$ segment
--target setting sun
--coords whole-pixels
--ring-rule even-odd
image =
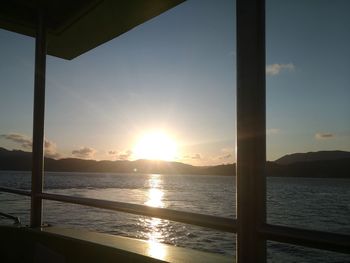
[[[169,161],[175,160],[177,148],[175,141],[171,138],[165,133],[161,132],[151,132],[144,135],[140,137],[133,150],[135,160],[136,159],[164,160]]]

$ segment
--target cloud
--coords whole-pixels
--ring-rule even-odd
[[[218,157],[219,160],[223,160],[228,159],[234,156],[230,153],[227,154],[219,156]]]
[[[17,144],[22,148],[28,150],[32,150],[32,139],[25,135],[17,133],[11,133],[7,134],[4,134],[0,136],[2,137],[13,142]],[[53,158],[59,158],[60,156],[56,149],[56,144],[52,141],[45,139],[44,142],[44,153],[46,157]]]
[[[266,133],[269,135],[274,134],[278,134],[280,131],[280,129],[276,128],[269,128],[271,129],[267,129]]]
[[[222,148],[221,150],[221,154],[217,156],[214,157],[213,160],[226,160],[234,157],[234,149],[230,147],[225,147],[227,148]]]
[[[198,153],[197,153],[191,156],[193,157],[190,158],[194,159],[198,159],[196,160],[202,159],[201,155]]]
[[[266,74],[272,76],[277,75],[283,70],[293,71],[295,68],[294,64],[290,63],[286,64],[282,64],[274,63],[276,64],[267,65],[266,68]]]
[[[46,157],[52,158],[56,159],[61,157],[61,154],[58,153],[56,147],[56,143],[47,139],[45,139],[44,142],[44,153]]]
[[[22,148],[27,149],[31,149],[32,147],[32,140],[28,137],[25,135],[20,134],[16,133],[11,133],[7,134],[4,134],[0,136],[15,143],[19,144]]]
[[[200,153],[196,153],[194,154],[190,154],[183,156],[183,159],[187,159],[200,160],[202,159],[202,155]]]
[[[226,147],[228,148],[223,148],[222,147],[221,152],[226,153],[230,153],[234,151],[234,149],[230,147]]]
[[[113,150],[109,150],[107,153],[113,157],[114,157],[119,160],[128,160],[132,155],[132,151],[130,150],[121,151]]]
[[[320,132],[315,134],[315,139],[321,140],[324,139],[330,139],[335,137],[335,135],[331,133],[324,133]]]
[[[73,149],[72,154],[76,157],[87,159],[92,159],[94,155],[96,152],[96,150],[92,148],[88,147],[81,147],[80,149],[74,150]]]
[[[132,154],[132,151],[131,150],[127,150],[127,151],[119,153],[118,159],[119,158],[121,160],[128,160]]]

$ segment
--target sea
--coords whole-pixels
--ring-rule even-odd
[[[45,172],[44,191],[51,193],[132,203],[212,215],[230,218],[235,218],[235,177],[228,176],[202,175],[131,174],[111,173],[67,173]],[[227,233],[161,219],[141,216],[52,201],[45,200],[43,206],[43,218],[45,224],[79,228],[158,242],[235,257],[235,234]],[[267,223],[333,232],[344,234],[350,234],[350,179],[272,177],[267,179]],[[268,262],[350,262],[350,255],[307,248],[275,242],[267,241],[267,252]],[[0,211],[13,214],[20,217],[22,224],[29,225],[30,198],[6,193],[0,193]],[[30,189],[30,172],[0,171],[0,186],[26,189]],[[6,223],[4,218],[0,223]]]

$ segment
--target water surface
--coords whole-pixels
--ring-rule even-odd
[[[90,173],[56,173],[50,172],[45,175],[45,192],[126,202],[213,215],[231,218],[235,218],[235,178],[226,176],[170,175],[148,174],[112,174]],[[44,201],[44,222],[53,225],[63,225],[86,228],[98,231],[137,238],[228,255],[234,255],[235,239],[234,234],[211,230],[161,219],[140,216],[50,201]],[[350,180],[342,179],[286,178],[267,178],[267,207],[269,223],[350,234]],[[350,256],[282,244],[274,242],[268,242],[268,257],[270,262],[328,262],[350,262]],[[0,194],[1,206],[1,211],[8,211],[20,216],[24,223],[28,224],[30,200],[21,196],[9,194]],[[30,186],[30,177],[28,172],[11,172],[1,171],[0,176],[0,185],[28,190]]]

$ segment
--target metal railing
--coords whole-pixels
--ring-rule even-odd
[[[0,217],[3,217],[8,219],[13,220],[15,225],[20,225],[21,223],[20,218],[15,216],[13,216],[9,214],[1,212],[0,213]]]
[[[214,216],[195,213],[155,207],[129,203],[105,200],[81,197],[70,196],[47,193],[41,193],[36,196],[41,199],[43,199],[81,205],[98,208],[127,213],[164,219],[189,224],[222,231],[236,233],[236,220],[228,218]],[[0,191],[15,194],[31,196],[31,192],[29,191],[10,188],[0,187]]]
[[[4,192],[16,194],[21,195],[27,196],[31,196],[31,192],[26,190],[17,189],[4,187],[0,187],[0,192]]]
[[[335,233],[306,229],[302,229],[291,227],[275,225],[266,224],[260,228],[259,232],[263,235],[264,239],[274,241],[291,244],[308,247],[325,250],[350,254],[350,235],[347,235]]]
[[[195,213],[147,206],[129,203],[96,199],[90,198],[70,196],[47,193],[40,193],[37,198],[48,200],[69,203],[121,212],[129,213],[139,215],[159,218],[173,221],[231,233],[237,233],[237,221],[233,219],[214,216]],[[350,254],[350,235],[346,235],[342,234],[283,226],[275,225],[265,224],[256,229],[263,239],[313,248]],[[0,192],[5,192],[13,194],[17,194],[27,196],[32,196],[30,191],[4,187],[0,187]]]

